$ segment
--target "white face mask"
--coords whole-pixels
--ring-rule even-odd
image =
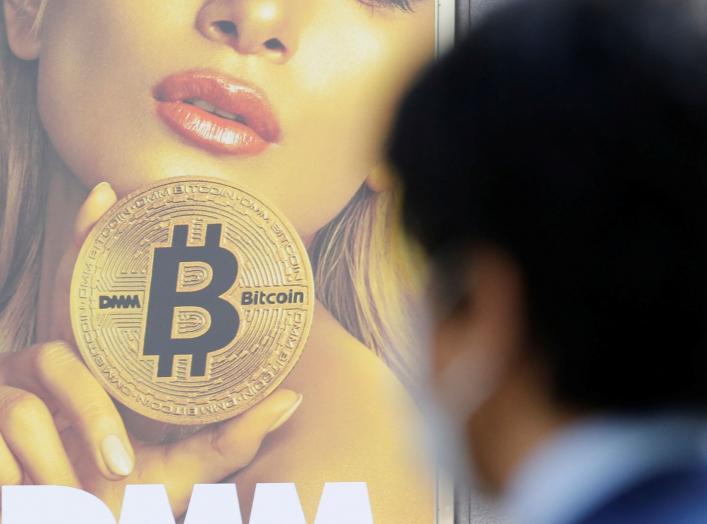
[[[425,431],[427,444],[433,448],[441,466],[459,482],[465,482],[471,487],[478,487],[480,483],[474,471],[474,462],[469,449],[467,426],[470,418],[476,411],[493,393],[499,380],[499,369],[483,358],[479,358],[478,353],[472,350],[463,350],[451,359],[435,381],[431,380],[431,364],[427,358],[427,375],[430,379],[422,396],[426,425]],[[429,356],[429,349],[425,354]]]
[[[437,380],[432,392],[433,404],[434,431],[441,454],[442,465],[448,468],[458,481],[467,483],[471,487],[480,487],[480,483],[474,467],[474,461],[469,448],[468,431],[468,421],[481,405],[492,395],[498,381],[497,374],[477,358],[474,351],[463,351],[449,362]]]

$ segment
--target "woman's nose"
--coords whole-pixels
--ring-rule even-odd
[[[284,63],[296,52],[299,38],[298,22],[294,19],[297,13],[297,1],[289,0],[206,0],[197,17],[197,26],[200,32],[211,40],[229,45],[241,54],[263,56],[277,63]]]

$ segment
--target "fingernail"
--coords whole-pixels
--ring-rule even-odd
[[[106,181],[103,181],[95,185],[91,191],[91,193],[93,193],[103,189],[104,188],[111,188],[110,183]]]
[[[127,451],[121,439],[116,435],[109,435],[102,440],[101,447],[101,452],[108,469],[114,474],[121,476],[126,476],[132,473],[134,465],[133,460]]]
[[[272,432],[278,429],[286,423],[292,416],[296,411],[300,405],[303,399],[303,395],[299,393],[296,399],[282,414],[273,424],[269,429],[268,433]]]

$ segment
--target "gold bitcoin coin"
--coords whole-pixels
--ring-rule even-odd
[[[163,422],[186,425],[210,423],[238,415],[273,392],[293,368],[303,350],[312,320],[315,300],[312,273],[307,253],[296,231],[278,211],[258,197],[228,182],[207,178],[172,178],[125,196],[97,223],[82,246],[73,274],[71,290],[71,321],[78,348],[89,368],[113,397],[138,413]]]

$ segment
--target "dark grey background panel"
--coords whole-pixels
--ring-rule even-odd
[[[470,26],[472,18],[472,12],[474,0],[456,0],[456,11],[455,22],[456,36],[458,37],[466,32]]]
[[[487,502],[466,487],[458,486],[455,492],[455,524],[502,524],[493,507]],[[498,5],[505,0],[456,0],[455,33],[455,38],[459,38],[492,7]]]

